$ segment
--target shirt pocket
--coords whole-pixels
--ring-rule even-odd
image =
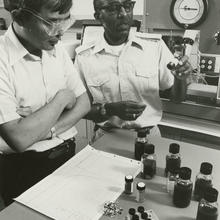
[[[109,85],[110,79],[109,75],[105,74],[97,74],[92,77],[90,76],[86,79],[88,87],[93,97],[94,102],[100,103],[101,102],[105,102],[108,95],[108,93],[110,89]]]
[[[136,67],[135,73],[136,81],[137,85],[141,92],[154,92],[159,90],[158,74],[159,74],[156,67],[150,67],[146,65],[144,65]]]

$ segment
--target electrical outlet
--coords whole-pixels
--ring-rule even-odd
[[[201,54],[200,59],[200,69],[201,73],[218,73],[219,75],[220,71],[220,55],[214,54]]]
[[[200,68],[201,72],[215,72],[215,69],[216,57],[208,56],[201,56],[200,59]]]

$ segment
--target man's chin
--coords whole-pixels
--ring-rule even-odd
[[[127,38],[129,35],[129,31],[127,30],[122,30],[117,32],[119,33],[117,34],[119,37],[120,38]]]
[[[120,27],[122,28],[118,28],[117,31],[118,35],[127,35],[128,36],[130,31],[130,27],[129,29],[127,28]]]

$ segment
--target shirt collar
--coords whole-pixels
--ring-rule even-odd
[[[11,24],[6,32],[6,36],[9,40],[9,59],[10,65],[14,65],[15,63],[21,59],[21,58],[31,56],[35,61],[35,56],[29,53],[27,49],[23,46],[15,34],[13,30],[12,26]],[[49,51],[43,51],[43,53],[47,53],[51,56],[57,57],[56,56],[56,50],[55,48]],[[36,60],[39,60],[37,57]]]
[[[56,45],[52,50],[44,51],[42,52],[45,52],[49,54],[51,56],[56,57]]]
[[[132,28],[129,34],[129,42],[131,47],[133,47],[137,48],[141,50],[143,50],[142,43],[139,39],[140,38],[137,38],[135,33],[137,32],[135,31],[133,31]]]
[[[132,47],[135,47],[139,49],[143,50],[143,48],[138,38],[136,36],[135,38],[135,33],[134,31],[130,31],[127,43],[125,44],[128,45]],[[102,34],[100,38],[98,40],[93,50],[93,54],[95,54],[107,49],[107,47],[108,43],[106,41],[104,37],[104,34]]]
[[[6,33],[6,36],[9,40],[9,61],[10,65],[13,65],[19,60],[29,53],[20,42],[14,32],[12,28],[12,25],[10,25]]]

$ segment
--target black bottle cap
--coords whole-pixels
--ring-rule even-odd
[[[130,215],[134,215],[136,212],[137,211],[133,208],[130,208],[128,212]]]
[[[133,214],[132,220],[139,220],[139,215],[135,214],[134,216]]]
[[[140,191],[145,190],[146,186],[145,183],[142,182],[138,182],[136,187],[137,189],[138,190],[142,190]]]
[[[149,135],[149,131],[147,130],[138,130],[137,135],[137,137],[141,138],[145,138],[147,135],[148,133]]]
[[[180,147],[180,145],[176,143],[171,143],[169,147],[169,152],[173,154],[175,154],[179,153]]]
[[[148,214],[145,212],[144,211],[141,215],[141,217],[143,220],[147,220],[148,218]]]
[[[129,183],[133,182],[133,176],[131,175],[127,175],[126,177],[125,175],[125,181],[127,182],[131,182]]]
[[[212,164],[207,162],[203,162],[201,165],[200,170],[201,173],[206,175],[210,175],[212,172],[212,168],[213,168]]]
[[[145,210],[146,209],[142,206],[138,206],[137,210],[139,213],[143,213]]]
[[[205,190],[204,195],[204,199],[211,203],[216,202],[218,198],[218,190],[215,190],[217,189],[211,187],[207,187]]]
[[[183,179],[184,180],[189,180],[191,177],[191,172],[192,172],[190,168],[186,167],[181,167],[179,170],[179,178]]]

